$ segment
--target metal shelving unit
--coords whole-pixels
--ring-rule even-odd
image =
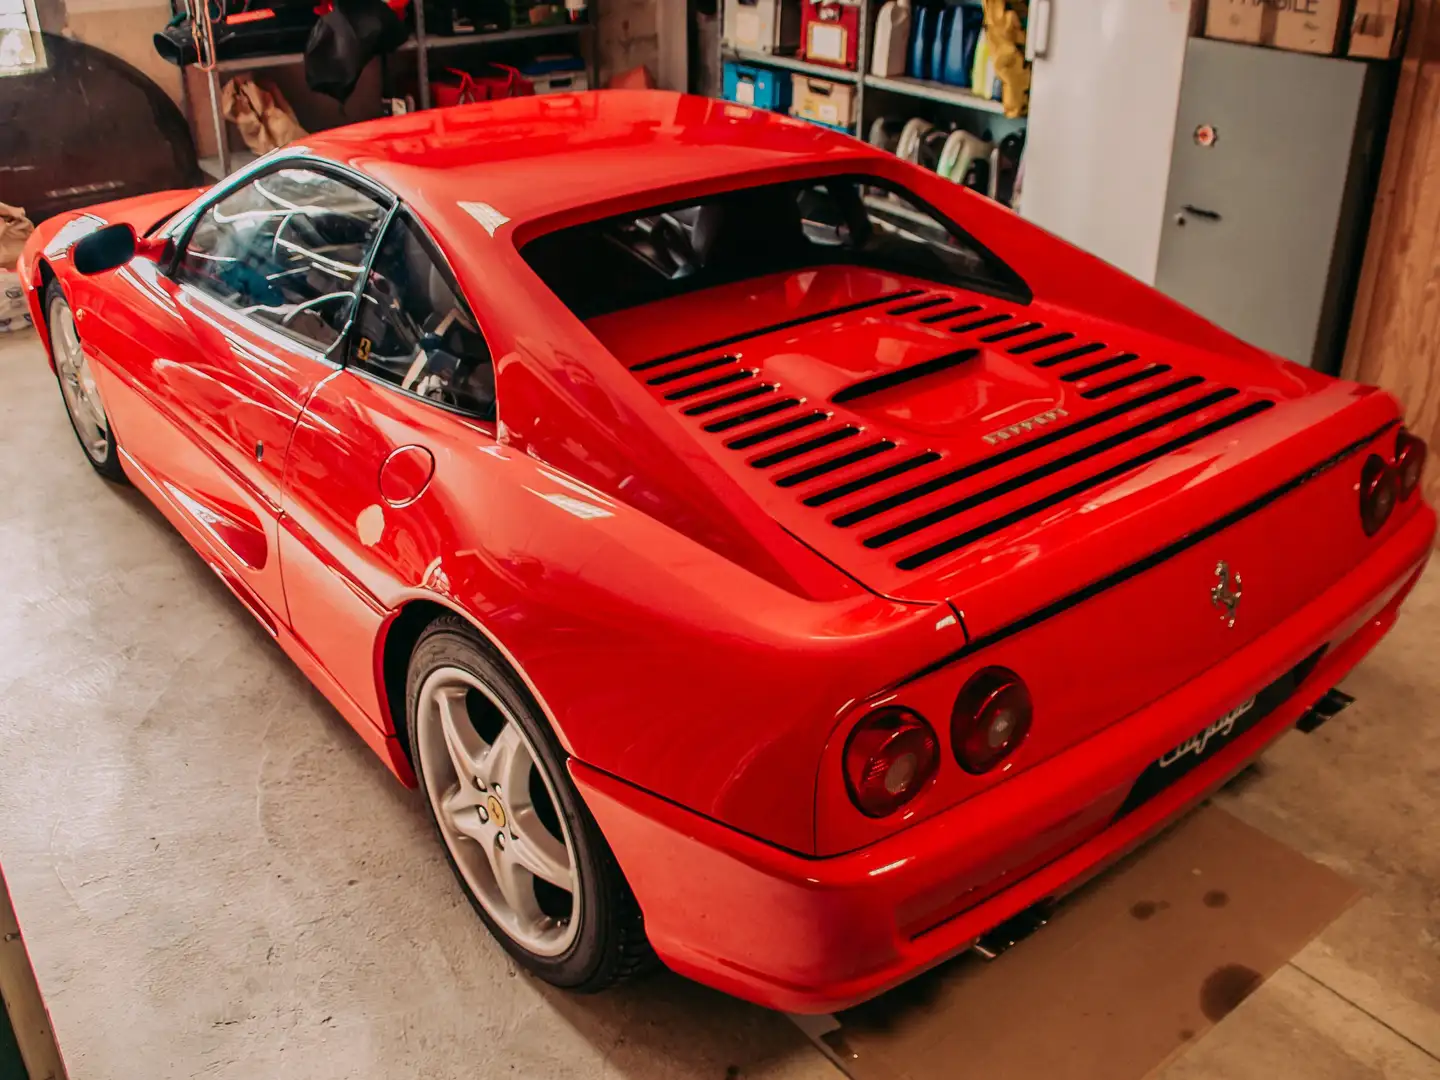
[[[828,79],[835,82],[853,84],[857,82],[857,72],[846,69],[808,62],[797,58],[772,54],[746,49],[722,49],[722,60],[746,63],[777,68]]]
[[[591,37],[590,47],[586,52],[587,73],[592,86],[598,85],[598,50],[593,39],[596,25],[593,19],[587,22],[525,27],[503,31],[454,35],[427,35],[424,24],[423,3],[414,5],[415,31],[396,52],[417,52],[417,59],[420,108],[429,108],[431,103],[428,63],[429,50],[482,46],[556,37]],[[201,159],[201,167],[219,180],[256,156],[246,151],[231,151],[228,146],[226,123],[220,109],[220,76],[224,73],[303,63],[303,53],[283,53],[222,60],[206,72],[211,117],[217,141],[217,156]]]
[[[864,86],[913,97],[930,100],[987,113],[1004,115],[1003,102],[984,98],[962,88],[943,83],[906,77],[884,77],[867,74],[864,78]]]
[[[979,113],[1004,116],[1004,107],[1002,102],[981,97],[964,88],[940,82],[906,77],[886,77],[808,62],[799,58],[727,46],[724,41],[723,21],[720,36],[720,62],[735,61],[794,72],[799,72],[837,82],[856,85],[856,133],[863,138],[866,116],[866,90],[881,91]],[[857,58],[862,71],[869,67],[871,30],[881,0],[860,0],[860,13]]]

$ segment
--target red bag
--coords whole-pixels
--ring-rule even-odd
[[[516,69],[502,64],[490,63],[491,71],[477,76],[452,67],[431,82],[432,100],[435,107],[445,107],[535,94],[533,84]]]

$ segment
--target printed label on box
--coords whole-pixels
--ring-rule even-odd
[[[755,101],[755,83],[742,79],[736,83],[735,92],[735,98],[738,103],[749,105],[754,105]]]
[[[827,103],[819,106],[817,111],[819,119],[825,123],[833,125],[839,125],[841,121],[838,107],[833,104]]]
[[[839,63],[845,63],[845,32],[842,26],[812,23],[809,28],[809,36],[807,46],[807,57],[811,59],[830,60]]]

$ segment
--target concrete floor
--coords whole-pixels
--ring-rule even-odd
[[[134,493],[99,481],[82,460],[36,339],[0,337],[0,673],[0,857],[73,1080],[176,1078],[625,1077],[835,1079],[836,1073],[787,1020],[666,974],[594,999],[556,993],[517,974],[459,896],[416,796],[400,787],[152,508]],[[1419,588],[1395,634],[1346,683],[1358,705],[1315,736],[1289,735],[1221,799],[1246,820],[1361,882],[1369,895],[1217,1027],[1159,1073],[1166,1080],[1440,1078],[1440,663],[1440,567]]]

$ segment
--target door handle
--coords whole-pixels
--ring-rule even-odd
[[[1202,208],[1189,204],[1184,204],[1175,219],[1178,226],[1186,224],[1186,214],[1191,215],[1208,221],[1219,222],[1221,218],[1221,214],[1215,211]]]
[[[255,448],[255,460],[260,463],[263,459],[264,453],[264,446],[263,441],[257,441]]]
[[[1051,17],[1051,0],[1034,0],[1030,8],[1026,29],[1026,46],[1025,51],[1026,59],[1032,62],[1039,58],[1045,58],[1048,53],[1049,34]]]

